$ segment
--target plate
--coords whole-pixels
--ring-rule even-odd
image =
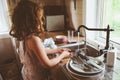
[[[105,71],[98,72],[100,73],[92,74],[82,74],[71,69],[69,63],[66,64],[66,69],[67,69],[69,73],[70,71],[70,74],[74,75],[72,76],[85,77],[95,77],[100,75]]]
[[[104,71],[105,67],[105,64],[102,62],[98,60],[93,58],[89,58],[89,60],[87,66],[85,66],[81,64],[76,64],[72,62],[74,61],[70,60],[66,65],[66,67],[67,69],[75,74],[75,73],[81,75],[87,76],[91,75],[89,76],[94,75],[95,75],[100,73]]]

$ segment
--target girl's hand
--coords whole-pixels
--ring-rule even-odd
[[[64,57],[65,58],[72,56],[71,55],[71,53],[67,51],[63,51],[62,54]]]
[[[71,52],[71,50],[67,48],[57,48],[57,52],[59,53],[63,53],[61,52],[65,51]]]

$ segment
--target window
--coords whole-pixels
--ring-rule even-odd
[[[99,10],[98,9],[99,14],[98,17],[99,15],[98,20],[99,18],[98,24],[99,22],[98,26],[102,26],[99,28],[103,27],[101,28],[107,28],[108,23],[111,29],[114,29],[114,31],[111,31],[110,34],[110,43],[117,47],[119,50],[120,48],[120,0],[100,0],[100,4],[98,8]],[[107,37],[106,36],[105,32],[99,32],[98,35],[99,37],[97,38],[103,40]]]
[[[120,35],[119,37],[120,31],[120,7],[119,3],[120,5],[120,0],[103,0],[101,7],[102,7],[100,11],[101,11],[100,14],[101,12],[100,17],[101,15],[99,25],[100,26],[104,27],[102,28],[107,28],[108,23],[109,24],[111,29],[114,29],[114,31],[110,32],[110,39],[113,43],[114,42],[119,45],[120,43]],[[104,32],[100,32],[99,35],[99,37],[104,38],[105,38],[106,34]]]
[[[9,13],[8,12],[6,0],[1,0],[0,3],[0,34],[7,32],[8,32],[9,28],[9,20],[8,22],[9,16],[8,15]]]

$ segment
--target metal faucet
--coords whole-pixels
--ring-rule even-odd
[[[78,28],[78,32],[80,32],[80,28],[82,28],[82,27],[88,30],[93,31],[105,31],[106,33],[106,44],[105,49],[108,49],[109,47],[109,41],[110,35],[110,31],[114,31],[112,28],[111,30],[108,24],[107,28],[102,29],[98,28],[88,28],[84,25],[80,25]]]

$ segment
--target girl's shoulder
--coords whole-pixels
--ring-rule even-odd
[[[31,41],[29,42],[33,41],[31,42],[35,41],[39,41],[38,40],[42,41],[40,37],[36,35],[29,35],[28,37],[27,35],[26,41]]]
[[[36,35],[32,34],[30,36],[29,34],[26,38],[27,40],[30,39],[40,39],[40,37]]]
[[[38,47],[38,43],[39,45],[42,44],[42,41],[39,36],[33,35],[31,35],[27,37],[25,41],[26,45],[30,48],[29,49],[33,50],[37,45]]]

